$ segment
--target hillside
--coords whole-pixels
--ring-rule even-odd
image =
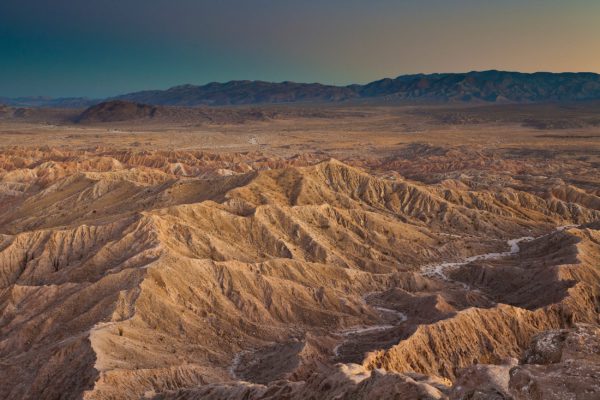
[[[0,160],[0,398],[129,399],[235,399],[302,398],[308,393],[323,399],[352,398],[454,399],[503,393],[506,397],[532,390],[529,382],[544,386],[523,399],[553,398],[552,393],[595,393],[591,375],[596,371],[600,277],[597,267],[600,256],[600,202],[597,191],[581,180],[569,185],[560,179],[571,175],[560,159],[524,166],[515,160],[458,149],[409,148],[397,159],[370,160],[368,170],[329,158],[267,156],[257,153],[91,149],[45,148],[5,148]],[[437,168],[437,184],[377,175],[377,171],[420,172],[427,163]],[[499,174],[536,169],[536,175],[517,174],[513,180],[498,179]],[[558,370],[579,386],[564,389],[567,378],[549,379]],[[597,179],[592,168],[586,179]],[[466,172],[454,180],[455,171]]]
[[[123,101],[111,101],[97,104],[90,107],[77,117],[76,121],[80,123],[109,122],[114,122],[150,118],[154,117],[158,109],[155,107],[148,105]]]

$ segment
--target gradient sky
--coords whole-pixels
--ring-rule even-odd
[[[0,0],[0,96],[25,96],[29,95],[101,97],[145,89],[160,89],[184,83],[199,84],[237,79],[286,80],[337,84],[360,83],[407,73],[452,72],[491,69],[530,71],[600,71],[600,0],[590,0],[237,0]]]

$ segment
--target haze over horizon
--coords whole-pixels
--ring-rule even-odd
[[[300,4],[288,1],[260,0],[252,2],[229,0],[223,2],[182,0],[176,2],[129,0],[86,4],[72,0],[60,0],[50,4],[37,0],[7,0],[0,5],[0,96],[105,97],[144,89],[163,89],[182,84],[203,84],[214,81],[248,80],[315,82],[340,85],[369,82],[378,79],[413,73],[458,72],[493,69],[526,72],[600,72],[600,25],[595,21],[600,12],[600,2],[578,0],[566,3],[557,0],[519,2],[512,0],[491,3],[466,0],[447,2],[436,0],[398,2],[382,0],[374,4],[359,0],[304,1]]]

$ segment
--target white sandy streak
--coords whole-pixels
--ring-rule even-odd
[[[446,273],[447,270],[452,270],[476,261],[489,260],[495,260],[514,255],[520,252],[520,248],[519,244],[522,242],[532,241],[549,235],[555,232],[559,232],[576,226],[578,225],[567,225],[557,227],[553,232],[537,237],[526,236],[506,241],[509,247],[509,251],[498,253],[488,253],[469,257],[461,261],[455,262],[450,262],[428,265],[422,268],[422,275],[429,277],[437,277],[446,281],[450,281]]]
[[[373,308],[382,313],[386,313],[391,314],[396,316],[399,320],[398,322],[401,323],[407,320],[408,318],[406,314],[402,312],[395,310],[377,306],[373,307]]]

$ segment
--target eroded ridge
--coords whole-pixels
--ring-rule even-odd
[[[545,331],[586,336],[593,347],[598,320],[600,239],[598,193],[555,181],[534,191],[521,184],[501,189],[475,177],[427,182],[382,174],[383,161],[347,159],[343,162],[323,156],[264,159],[264,155],[119,151],[106,148],[88,152],[13,149],[2,154],[0,181],[0,361],[2,368],[0,391],[1,398],[176,399],[300,398],[310,392],[317,398],[371,398],[389,394],[406,398],[448,398],[468,390],[485,390],[467,379],[464,370],[480,364],[483,375],[498,371],[498,385],[508,396],[523,386],[524,375],[542,379],[524,352]]]

